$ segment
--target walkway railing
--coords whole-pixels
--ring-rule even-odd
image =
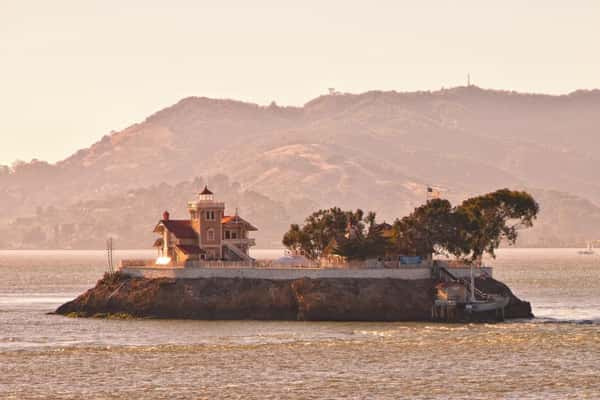
[[[134,267],[144,267],[155,266],[156,264],[156,259],[123,259],[119,264],[121,268]]]

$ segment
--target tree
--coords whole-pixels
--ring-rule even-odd
[[[364,218],[364,221],[367,225],[367,230],[368,234],[372,234],[376,228],[377,227],[376,220],[376,213],[370,210]]]
[[[290,230],[284,235],[283,244],[292,251],[300,252],[310,259],[318,259],[324,250],[332,240],[344,234],[348,225],[348,213],[336,207],[325,210],[321,209],[313,213],[306,218],[304,226],[301,228],[297,225],[291,225]]]
[[[483,254],[487,253],[495,258],[495,251],[505,239],[510,245],[515,243],[520,229],[531,227],[539,211],[539,205],[529,193],[522,191],[512,191],[505,188],[497,191],[465,200],[460,206],[456,207],[454,219],[459,237],[449,251],[458,256],[467,255],[470,261],[480,261]]]
[[[333,248],[333,253],[349,259],[365,259],[382,255],[387,251],[392,251],[400,254],[420,256],[426,258],[433,254],[451,254],[471,262],[480,260],[485,252],[495,257],[494,251],[504,241],[514,245],[520,229],[532,226],[540,207],[532,196],[525,192],[502,189],[495,192],[467,199],[459,207],[453,207],[449,201],[444,199],[433,199],[416,209],[409,215],[395,221],[392,230],[392,237],[388,240],[383,236],[374,212],[370,212],[365,215],[362,210],[344,211],[336,207],[324,210],[318,210],[306,218],[304,226],[292,225],[283,238],[283,244],[292,251],[299,252],[312,259],[319,259],[325,250]]]
[[[285,247],[296,253],[311,252],[311,247],[310,240],[307,234],[302,230],[298,224],[292,224],[289,231],[285,233],[282,242]]]
[[[348,234],[337,240],[337,245],[333,252],[349,260],[363,260],[370,258],[378,257],[384,255],[387,247],[387,241],[383,236],[378,224],[376,222],[376,213],[371,211],[362,219],[362,224],[357,224],[359,228],[355,227],[353,235]],[[356,212],[355,218],[359,218],[362,214]]]
[[[302,227],[295,224],[290,226],[290,230],[284,234],[282,242],[287,248],[295,252],[299,252],[303,254],[307,257],[314,260],[320,258],[327,247],[334,243],[346,245],[350,241],[360,241],[364,239],[365,231],[365,225],[363,220],[364,212],[358,208],[356,211],[344,211],[337,207],[327,209],[322,209],[313,213],[306,218],[305,223]]]
[[[416,208],[411,214],[396,221],[393,226],[393,232],[390,246],[395,251],[401,254],[414,255],[425,257],[435,253],[442,253],[446,249],[453,246],[453,242],[456,237],[456,228],[453,222],[452,206],[449,201],[442,199],[432,199],[425,204]]]

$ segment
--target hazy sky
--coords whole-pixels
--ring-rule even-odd
[[[113,130],[119,130],[184,97],[192,95],[245,100],[265,104],[273,100],[282,105],[300,105],[334,87],[347,93],[376,89],[406,91],[463,85],[469,71],[475,84],[484,87],[563,94],[579,88],[600,88],[600,1],[532,1],[514,0],[492,1],[324,1],[168,1],[0,0],[0,136],[0,164],[37,158],[56,162]]]

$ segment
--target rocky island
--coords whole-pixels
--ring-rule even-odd
[[[175,221],[166,210],[155,227],[157,258],[148,260],[123,260],[117,273],[108,273],[90,290],[58,308],[58,314],[83,316],[124,315],[140,317],[211,319],[401,321],[466,321],[532,317],[530,304],[516,297],[507,286],[492,277],[492,268],[481,263],[483,253],[491,254],[503,239],[515,242],[517,227],[530,226],[538,211],[538,205],[529,194],[506,189],[465,200],[458,208],[435,196],[409,215],[390,224],[376,222],[374,212],[344,211],[336,207],[315,212],[307,218],[304,226],[292,225],[282,240],[290,255],[266,264],[258,264],[248,250],[256,243],[247,234],[258,229],[238,214],[225,215],[225,203],[215,200],[212,192],[205,186],[196,199],[188,202],[189,219]],[[454,254],[454,259],[434,259],[433,254]]]
[[[396,279],[330,278],[317,279],[305,278],[282,280],[235,278],[174,279],[168,278],[137,278],[118,274],[107,275],[92,288],[73,300],[62,305],[55,312],[59,314],[86,317],[117,315],[126,315],[136,317],[198,319],[209,320],[244,319],[263,320],[348,321],[431,321],[431,310],[435,300],[435,288],[438,282],[433,279],[409,280]],[[518,299],[506,285],[492,278],[476,279],[476,286],[490,293],[510,296],[510,301],[505,310],[505,318],[532,318],[530,303]]]

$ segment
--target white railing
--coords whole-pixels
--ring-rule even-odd
[[[156,263],[156,259],[122,259],[119,264],[119,268],[136,267],[150,266],[154,266]]]
[[[201,260],[199,261],[190,261],[186,262],[185,267],[188,268],[255,268],[257,263],[253,260],[243,261],[213,261]]]
[[[191,200],[193,201],[188,201],[188,208],[195,208],[201,205],[205,207],[218,208],[225,208],[225,203],[212,200]]]
[[[330,270],[335,269],[345,270],[366,269],[427,269],[429,266],[425,263],[410,265],[398,265],[398,262],[392,262],[388,261],[375,263],[369,263],[365,261],[357,261],[334,263],[320,263],[316,261],[312,261],[306,265],[292,265],[278,264],[276,260],[256,260],[248,257],[248,259],[237,261],[207,260],[189,260],[184,263],[180,262],[172,262],[166,265],[157,265],[155,259],[138,259],[122,260],[120,264],[120,268],[142,268],[146,267],[168,269],[195,268],[224,268],[273,269],[326,269]]]
[[[469,268],[472,266],[471,265],[461,260],[434,260],[434,263],[439,266],[451,269],[456,268]],[[473,266],[475,269],[480,268],[489,268],[489,267],[483,264],[475,263],[474,262]]]
[[[256,243],[254,238],[238,238],[234,239],[224,239],[222,240],[223,244],[229,244],[238,245],[238,244],[251,246],[255,246],[257,244]]]
[[[157,278],[193,279],[206,278],[229,278],[264,279],[285,280],[305,278],[317,279],[324,278],[360,278],[383,279],[389,278],[411,280],[431,278],[431,270],[427,268],[385,269],[352,269],[330,268],[249,268],[245,267],[197,268],[168,268],[136,267],[124,269],[124,273],[134,277]]]

